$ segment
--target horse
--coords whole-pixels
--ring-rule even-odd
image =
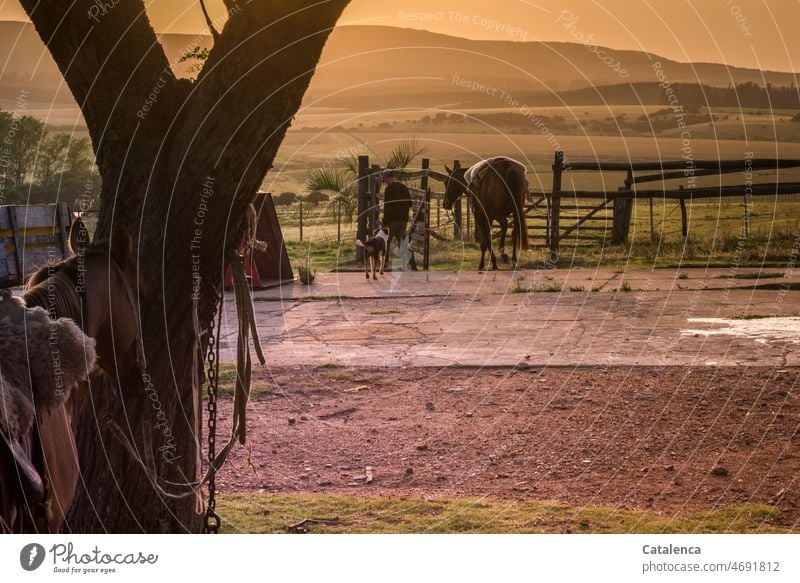
[[[514,229],[512,233],[512,264],[516,267],[518,260],[517,254],[518,248],[525,251],[529,248],[527,227],[524,212],[524,206],[527,195],[528,185],[525,166],[511,158],[497,157],[488,160],[484,160],[467,169],[451,169],[445,166],[447,176],[445,184],[444,209],[450,210],[458,198],[468,192],[475,222],[475,240],[481,243],[481,258],[478,270],[483,271],[485,267],[485,253],[489,250],[493,270],[498,270],[497,261],[492,244],[492,222],[497,221],[501,230],[499,247],[502,261],[507,262],[508,258],[505,252],[505,242],[507,234],[509,215],[514,217]]]
[[[139,318],[132,290],[138,281],[131,255],[131,239],[124,227],[115,228],[109,240],[91,243],[87,229],[81,220],[77,219],[70,228],[69,244],[74,256],[55,265],[42,268],[28,278],[22,299],[26,308],[40,307],[47,311],[51,319],[66,318],[73,320],[86,336],[93,339],[98,371],[118,380],[141,369],[140,355]],[[35,402],[37,423],[25,440],[23,446],[3,452],[6,463],[0,465],[0,528],[16,532],[33,531],[59,532],[74,497],[80,473],[75,437],[77,421],[88,387],[84,384],[81,390],[73,390],[66,399],[56,406]],[[45,488],[38,506],[24,490],[20,476],[33,470],[38,473]],[[30,361],[31,370],[38,364]],[[6,441],[0,439],[0,450]],[[35,482],[36,475],[27,475]]]

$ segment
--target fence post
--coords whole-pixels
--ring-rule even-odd
[[[454,204],[453,208],[454,222],[454,238],[462,237],[462,212],[461,197]],[[461,168],[460,160],[455,160],[454,162],[453,169],[454,171]]]
[[[554,264],[558,261],[559,255],[560,233],[560,214],[562,179],[562,175],[564,168],[564,152],[559,150],[555,152],[554,164],[552,168],[553,172],[553,182],[551,196],[550,209],[549,248],[550,262]]]
[[[299,239],[302,243],[303,239],[303,201],[302,197],[299,201]]]
[[[685,198],[681,197],[679,200],[680,210],[681,208],[682,228],[682,237],[684,242],[688,236],[688,221],[686,205]],[[680,188],[682,189],[682,185]]]
[[[628,169],[626,179],[624,184],[625,186],[624,190],[632,190],[632,187],[634,182],[633,171],[632,169]]]
[[[634,198],[615,198],[613,202],[612,233],[612,241],[625,243],[628,239],[633,208]],[[632,169],[628,169],[627,176],[623,186],[619,191],[631,191],[634,182]]]
[[[421,169],[425,171],[420,180],[420,189],[424,190],[428,190],[429,180],[428,171],[430,167],[430,160],[427,158],[423,158],[421,162]]]
[[[358,204],[357,227],[357,239],[362,240],[366,239],[367,227],[367,214],[369,199],[369,156],[359,156],[358,159]],[[356,246],[356,260],[361,261],[364,259],[363,248]]]
[[[549,198],[546,203],[545,214],[545,243],[549,248],[550,242],[551,217],[552,211],[552,206],[551,201]]]
[[[650,223],[651,239],[651,243],[655,241],[654,224],[653,198],[652,195],[649,199],[649,207]]]
[[[613,202],[612,235],[613,241],[623,243],[628,239],[633,206],[633,198],[628,198],[616,197]]]
[[[420,181],[420,188],[425,191],[424,211],[425,213],[425,235],[423,253],[423,270],[427,271],[429,267],[430,228],[430,210],[431,194],[429,186],[429,180],[428,171],[430,167],[430,160],[423,157],[421,169],[425,171]]]
[[[341,199],[337,199],[337,242],[341,244]]]
[[[370,235],[377,228],[378,212],[378,196],[381,186],[381,169],[380,165],[373,164],[371,167],[370,186],[370,222],[368,232]]]

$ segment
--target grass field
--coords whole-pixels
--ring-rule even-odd
[[[308,168],[339,167],[343,157],[368,154],[371,163],[381,164],[398,141],[415,136],[436,171],[458,158],[464,166],[486,157],[505,154],[526,162],[532,197],[551,191],[553,150],[564,149],[568,160],[641,161],[680,160],[687,152],[679,131],[664,130],[650,136],[623,131],[590,136],[579,131],[547,136],[531,128],[481,127],[479,132],[470,124],[431,124],[419,123],[431,110],[387,110],[372,112],[330,111],[300,113],[295,131],[289,132],[263,188],[272,192],[302,192]],[[688,238],[681,239],[681,212],[675,201],[655,200],[652,206],[645,200],[635,203],[629,241],[625,244],[612,243],[610,231],[611,210],[599,212],[597,218],[607,217],[607,221],[589,221],[562,240],[560,266],[652,267],[678,265],[787,263],[800,226],[800,201],[797,196],[779,201],[769,197],[754,197],[750,203],[750,235],[740,239],[744,212],[743,199],[693,201],[688,204]],[[691,126],[690,153],[693,159],[789,158],[800,159],[800,124],[789,121],[795,112],[718,109],[713,126],[705,123]],[[280,220],[294,269],[307,261],[318,271],[359,269],[354,260],[355,225],[346,221],[338,229],[333,208],[305,206],[301,242],[298,206],[279,208]],[[454,234],[450,217],[433,205],[432,223],[449,242],[432,242],[431,270],[474,269],[480,252],[469,231]],[[543,107],[530,110],[534,115],[584,124],[623,116],[629,120],[656,111],[652,106],[625,106]],[[624,173],[569,172],[564,175],[563,190],[618,190],[625,178]],[[543,220],[532,220],[532,250],[522,257],[521,268],[537,267],[545,260]],[[800,170],[754,173],[753,182],[800,182]],[[696,186],[734,185],[744,182],[742,173],[696,178]],[[562,199],[562,229],[576,222],[579,212],[570,213],[570,201]],[[457,109],[453,110],[466,114],[514,113],[504,109]],[[688,186],[685,179],[668,182],[667,187]],[[431,182],[433,192],[441,192],[441,183]],[[594,201],[572,201],[581,207]],[[356,112],[359,125],[350,121]]]
[[[588,223],[592,228],[606,228],[606,231],[590,231],[578,228],[573,235],[562,239],[560,266],[649,267],[723,265],[780,265],[789,262],[793,247],[800,236],[800,202],[777,202],[766,197],[757,197],[749,204],[750,232],[748,237],[741,236],[744,208],[741,199],[726,199],[722,201],[695,201],[687,204],[688,236],[684,242],[681,235],[681,213],[675,201],[654,201],[652,231],[649,201],[638,201],[634,206],[629,242],[622,244],[611,241],[611,211],[597,214],[608,218]],[[280,207],[279,215],[291,262],[295,270],[307,261],[320,272],[361,269],[354,257],[355,224],[341,225],[341,243],[337,237],[337,225],[324,206],[304,211],[303,241],[299,241],[299,221],[296,209]],[[448,238],[448,242],[431,240],[431,269],[445,271],[474,269],[479,259],[479,245],[473,241],[469,233],[454,236],[452,224],[441,211],[439,233]],[[522,255],[520,268],[536,268],[547,259],[543,230],[532,231],[531,250]],[[565,201],[561,221],[562,229],[577,222],[577,210],[572,217]],[[544,220],[531,220],[530,224],[544,225]],[[432,211],[434,227],[437,214]]]
[[[457,159],[467,166],[481,159],[499,155],[508,155],[526,163],[529,169],[530,189],[535,192],[549,190],[551,183],[551,167],[554,149],[561,148],[570,160],[588,160],[645,161],[681,159],[683,142],[679,136],[602,136],[581,134],[546,136],[534,131],[510,135],[499,130],[495,133],[465,133],[420,131],[344,132],[339,128],[333,127],[323,132],[290,132],[286,136],[272,170],[263,183],[263,190],[275,193],[287,191],[303,192],[306,172],[309,168],[336,167],[341,158],[353,154],[370,156],[371,163],[382,164],[393,147],[401,140],[416,136],[433,169],[441,171]],[[724,138],[711,136],[693,137],[691,141],[691,154],[694,159],[743,159],[749,151],[757,158],[800,158],[800,143],[783,141],[774,137],[760,140],[753,136]],[[616,178],[608,181],[614,189],[622,183]]]
[[[308,169],[341,166],[341,159],[355,155],[370,155],[370,162],[380,164],[399,141],[415,135],[434,169],[441,171],[456,158],[466,165],[483,158],[504,153],[528,164],[530,189],[534,198],[551,189],[553,149],[561,148],[569,160],[642,161],[681,159],[685,145],[677,130],[665,130],[651,136],[626,132],[589,135],[578,132],[546,136],[532,128],[482,127],[479,133],[469,124],[423,124],[419,122],[432,111],[419,109],[364,112],[329,110],[299,112],[294,128],[287,135],[262,189],[277,194],[284,192],[303,193]],[[610,227],[610,210],[597,214],[608,221],[590,221],[562,240],[560,266],[657,267],[679,265],[752,265],[788,263],[800,224],[800,199],[796,196],[788,203],[768,197],[755,197],[750,204],[750,237],[740,239],[744,211],[742,198],[692,202],[687,205],[689,224],[687,240],[681,240],[681,213],[676,202],[654,201],[651,221],[648,201],[635,203],[629,241],[625,244],[611,242],[610,231],[596,230]],[[750,154],[754,157],[800,159],[800,124],[789,121],[796,111],[733,110],[715,109],[716,123],[691,126],[690,154],[695,159],[743,159]],[[335,209],[322,205],[315,207],[305,205],[301,237],[298,205],[277,208],[293,269],[308,262],[318,272],[361,269],[354,259],[355,223],[346,220],[337,228]],[[454,235],[450,217],[439,209],[439,231],[449,242],[434,241],[431,250],[431,270],[475,269],[480,251],[470,232]],[[552,107],[533,108],[530,113],[550,118],[559,116],[568,122],[602,121],[624,115],[628,119],[655,112],[653,106],[618,105],[614,106]],[[569,172],[564,175],[564,190],[617,190],[626,177],[623,173]],[[532,232],[532,250],[522,256],[521,268],[539,267],[545,259],[543,228]],[[742,184],[742,174],[697,178],[697,186]],[[561,228],[574,224],[579,213],[570,213],[568,200],[563,200]],[[780,172],[780,181],[800,182],[800,169]],[[470,114],[503,113],[506,109],[457,109],[453,111]],[[774,172],[755,172],[755,183],[777,180]],[[433,192],[440,192],[443,185],[432,181]],[[530,220],[531,226],[544,226],[543,220]],[[362,126],[351,127],[354,114]],[[672,181],[667,186],[677,188],[682,181]],[[585,206],[594,201],[573,201]],[[432,209],[433,225],[438,213]],[[388,122],[392,129],[380,129]]]
[[[218,510],[223,517],[223,533],[275,533],[298,532],[292,526],[307,521],[299,527],[313,533],[495,533],[499,534],[526,533],[776,533],[787,531],[771,524],[778,512],[770,506],[746,504],[676,517],[666,517],[647,512],[596,507],[573,507],[552,502],[528,502],[492,499],[423,500],[418,498],[360,497],[337,495],[317,495],[227,494],[218,496]]]

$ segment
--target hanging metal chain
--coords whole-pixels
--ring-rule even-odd
[[[215,291],[215,297],[208,330],[207,349],[207,367],[206,378],[208,390],[207,410],[208,414],[207,430],[209,475],[208,484],[208,496],[204,521],[204,533],[218,534],[221,523],[221,518],[216,512],[216,487],[215,480],[217,468],[213,466],[216,454],[217,399],[218,395],[219,367],[219,336],[221,325],[222,299],[219,293]]]

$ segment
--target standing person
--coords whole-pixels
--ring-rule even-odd
[[[407,236],[407,227],[412,201],[408,188],[402,183],[396,180],[395,174],[392,169],[386,169],[383,174],[383,182],[386,186],[384,198],[383,225],[389,228],[389,237],[387,243],[386,251],[387,257],[391,250],[391,244],[395,239],[401,251]],[[414,255],[409,246],[411,269],[417,272],[417,268]]]

